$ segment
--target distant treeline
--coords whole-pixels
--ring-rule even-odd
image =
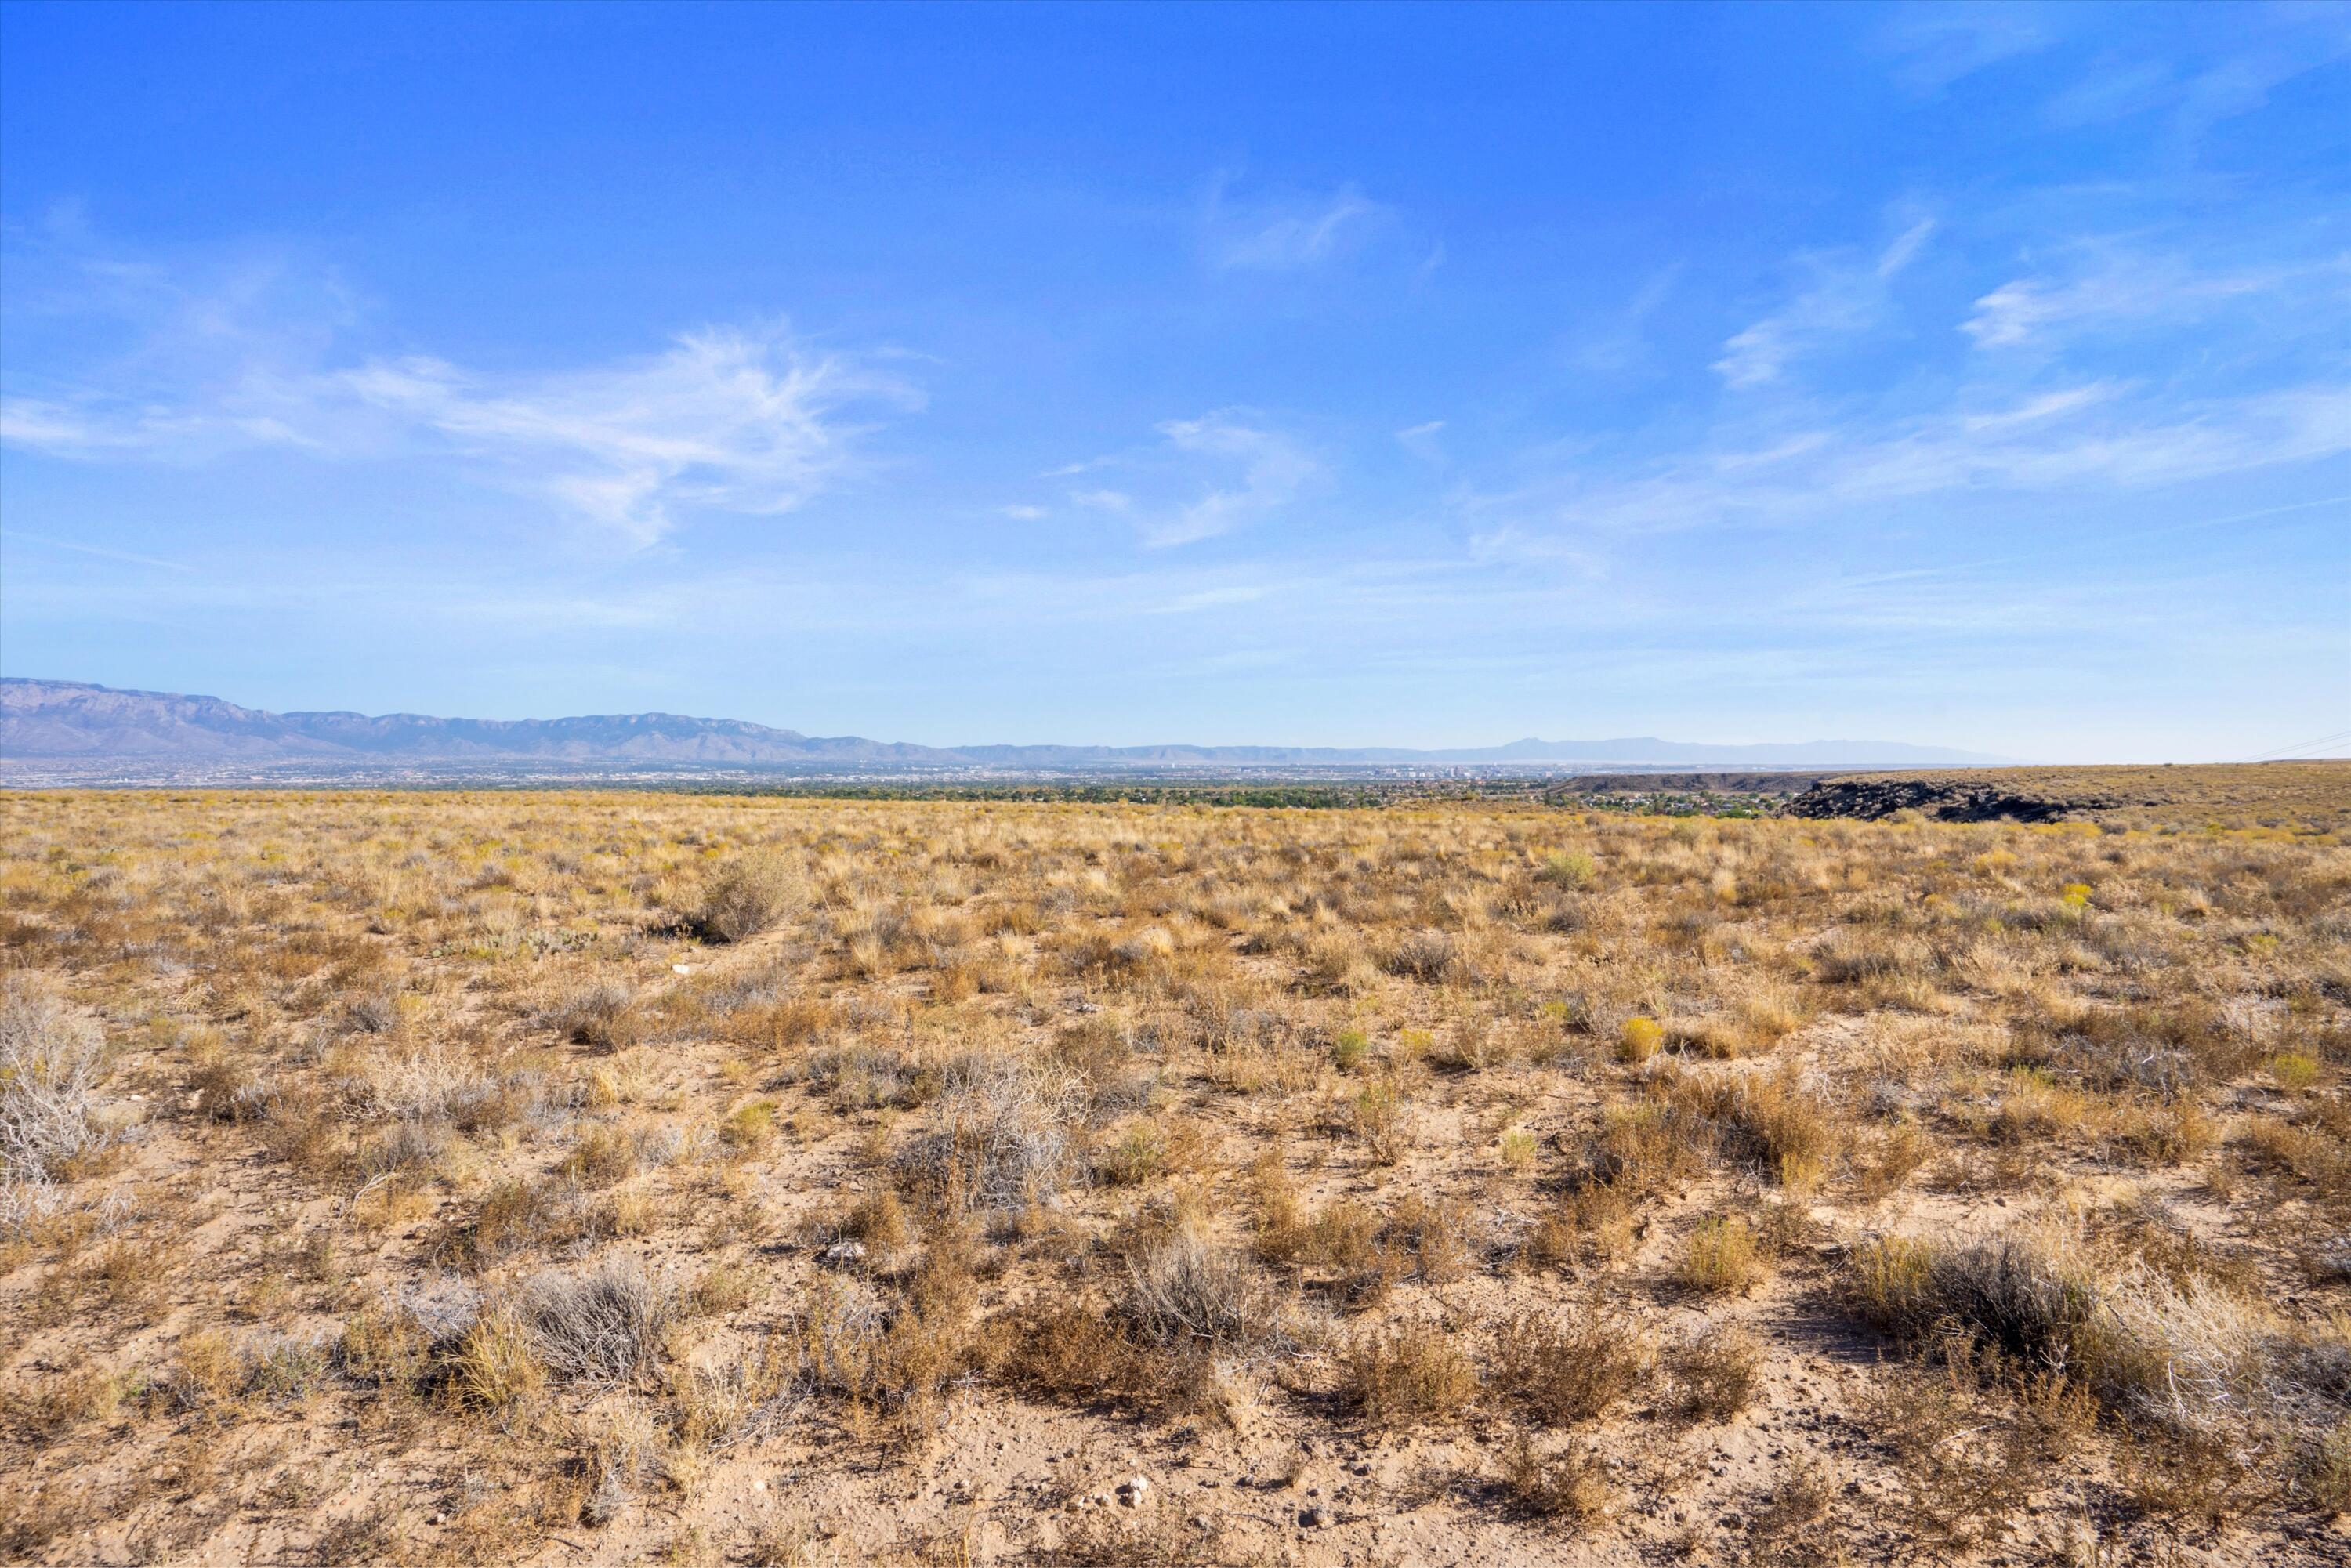
[[[1339,783],[1034,782],[964,782],[688,781],[647,787],[672,792],[861,800],[946,800],[1353,810],[1437,805],[1447,802],[1517,800],[1562,808],[1669,815],[1761,816],[1779,814],[1786,794],[1708,789],[1656,790],[1620,787],[1604,792],[1562,787],[1558,780],[1367,781]]]
[[[705,781],[653,787],[684,793],[795,797],[860,800],[960,800],[1048,803],[1187,805],[1333,810],[1375,808],[1418,802],[1536,797],[1540,791],[1522,785],[1509,789],[1473,785],[1308,784],[1052,783],[935,783],[717,782]]]

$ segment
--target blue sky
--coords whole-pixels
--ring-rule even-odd
[[[2351,728],[2351,11],[2341,7],[660,8],[48,6],[0,9],[0,670],[298,706],[517,716],[658,708],[935,743],[1003,740],[1459,744],[1639,733],[1727,741],[1870,736],[2049,759],[2249,758]]]

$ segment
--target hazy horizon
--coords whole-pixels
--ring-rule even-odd
[[[251,707],[507,718],[660,711],[942,746],[1007,742],[1463,747],[1530,737],[1656,737],[1731,745],[1862,737],[2051,761],[2232,760],[2347,744],[2351,688],[2351,11],[2320,7],[272,8],[14,5],[0,74],[10,178],[0,199],[0,669],[10,674],[218,696]]]

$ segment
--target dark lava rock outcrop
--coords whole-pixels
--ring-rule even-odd
[[[2044,822],[2112,809],[2126,803],[2114,796],[2041,794],[2000,782],[1937,776],[1866,776],[1823,780],[1795,798],[1786,808],[1790,815],[1818,819],[1834,818],[1883,819],[1907,809],[1938,821]]]

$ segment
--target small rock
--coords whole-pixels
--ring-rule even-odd
[[[823,1262],[837,1266],[862,1262],[867,1255],[867,1248],[862,1240],[849,1239],[834,1243],[826,1249],[822,1256]]]
[[[1144,1475],[1136,1474],[1120,1482],[1116,1490],[1118,1501],[1130,1508],[1140,1508],[1149,1501],[1152,1489],[1150,1481]]]
[[[751,1484],[751,1490],[755,1492],[764,1492],[767,1489],[767,1481],[763,1479],[756,1479]]]
[[[1328,1526],[1332,1521],[1332,1515],[1326,1507],[1317,1505],[1301,1510],[1298,1517],[1300,1525],[1308,1528],[1321,1528]]]

